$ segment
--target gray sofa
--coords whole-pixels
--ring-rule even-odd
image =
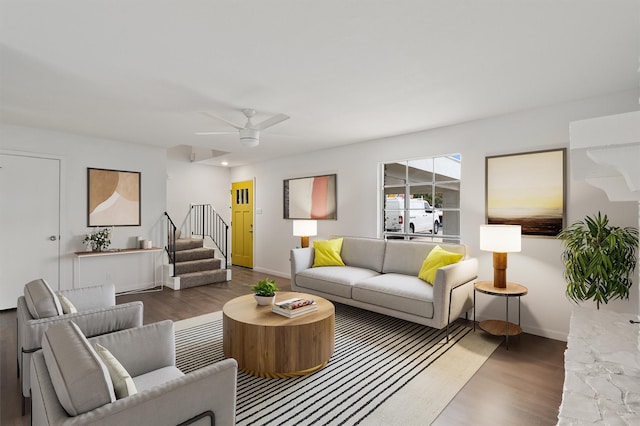
[[[41,348],[41,342],[45,332],[51,326],[63,321],[73,320],[80,328],[86,336],[90,337],[121,330],[141,326],[143,322],[143,303],[138,301],[116,305],[115,290],[114,284],[65,290],[60,291],[74,306],[79,311],[75,313],[62,314],[58,312],[59,304],[50,294],[39,301],[32,301],[35,297],[27,289],[36,285],[41,291],[52,292],[44,280],[35,280],[25,285],[25,292],[29,297],[29,304],[24,296],[20,296],[17,301],[17,345],[18,371],[21,376],[22,403],[24,412],[24,398],[29,397],[30,375],[30,360],[33,353]]]
[[[291,286],[294,291],[318,295],[327,299],[399,318],[440,329],[448,327],[449,323],[466,313],[473,307],[473,288],[478,269],[477,259],[468,257],[466,245],[446,244],[350,237],[344,237],[340,255],[346,266],[312,267],[314,260],[314,248],[295,249],[291,250]],[[460,262],[438,268],[433,286],[417,277],[425,257],[437,245],[446,250],[465,255]]]
[[[146,425],[215,424],[219,426],[230,426],[235,424],[237,366],[235,359],[227,359],[185,375],[175,366],[175,339],[173,321],[165,321],[87,339],[82,334],[70,321],[49,328],[43,340],[43,349],[33,354],[31,366],[32,425]],[[97,343],[107,348],[121,364],[133,380],[137,393],[115,399],[110,372],[93,349]]]

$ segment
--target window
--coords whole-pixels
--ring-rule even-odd
[[[459,154],[452,155],[385,163],[381,164],[382,185],[381,192],[382,207],[381,224],[382,233],[385,238],[401,238],[407,240],[420,240],[460,243],[460,192],[461,158]]]

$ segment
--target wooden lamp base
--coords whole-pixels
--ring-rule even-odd
[[[309,236],[301,236],[301,246],[302,248],[306,248],[309,247]]]
[[[493,252],[494,281],[494,288],[506,288],[506,280],[507,258],[507,253],[503,252]]]

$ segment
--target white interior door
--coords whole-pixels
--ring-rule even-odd
[[[60,217],[60,160],[56,159],[24,156],[11,154],[0,154],[0,309],[16,308],[17,297],[23,293],[24,284],[39,277],[45,279],[54,290],[59,289]]]

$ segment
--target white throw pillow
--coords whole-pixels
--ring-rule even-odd
[[[68,298],[65,297],[62,293],[58,292],[57,296],[58,296],[59,301],[62,308],[63,314],[71,314],[76,313],[78,312],[76,308],[71,302]]]
[[[136,394],[137,392],[134,382],[130,375],[118,360],[113,355],[110,351],[100,344],[96,343],[94,348],[107,367],[112,381],[115,393],[117,399],[119,399]]]

